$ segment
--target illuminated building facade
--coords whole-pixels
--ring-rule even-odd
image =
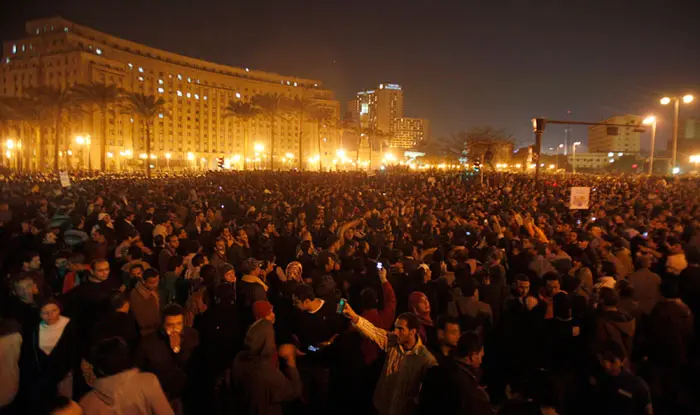
[[[169,163],[213,168],[217,157],[240,158],[244,151],[244,122],[237,118],[226,118],[224,109],[230,101],[248,101],[258,94],[276,93],[291,98],[305,97],[331,110],[332,120],[321,124],[304,116],[302,144],[304,155],[334,154],[338,144],[337,121],[341,108],[330,90],[323,89],[320,81],[222,65],[180,55],[121,39],[57,17],[26,22],[26,37],[4,42],[0,67],[0,96],[21,97],[28,88],[40,86],[69,88],[77,84],[103,83],[116,85],[127,92],[137,92],[164,98],[166,108],[153,125],[151,149],[159,165],[166,154],[170,156]],[[107,116],[107,139],[108,169],[136,163],[139,154],[145,150],[144,133],[139,122],[113,105]],[[284,163],[293,164],[290,160],[282,160],[288,152],[299,158],[299,114],[286,113],[274,122],[275,168],[282,168]],[[63,144],[79,134],[101,135],[102,115],[96,110],[93,115],[83,116],[70,115],[58,135]],[[269,160],[271,125],[269,117],[259,117],[250,122],[247,154],[253,158],[255,143],[264,145],[262,160]],[[52,159],[55,132],[47,128],[45,152],[46,161]],[[91,149],[94,167],[101,150],[94,142]],[[131,160],[123,156],[126,151],[132,153]]]
[[[629,128],[620,126],[591,126],[588,130],[588,146],[589,152],[594,153],[621,152],[627,154],[636,154],[640,152],[640,132],[634,127],[640,125],[643,117],[636,115],[624,115],[622,116],[616,116],[603,121],[604,123],[629,125]]]
[[[421,141],[429,137],[430,125],[429,120],[420,118],[408,118],[402,117],[395,120],[393,135],[389,143],[390,147],[409,149],[414,147]]]

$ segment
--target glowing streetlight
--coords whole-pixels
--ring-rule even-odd
[[[9,138],[6,142],[6,148],[10,150],[14,148],[15,146],[15,144],[14,140],[10,139]]]
[[[141,153],[139,156],[140,159],[147,159],[148,157],[149,156],[145,153]]]
[[[150,154],[150,158],[152,159],[156,159],[157,157],[157,155],[155,154]]]
[[[582,142],[574,142],[573,145],[573,173],[576,173],[576,147],[582,144],[580,143]]]
[[[285,154],[285,157],[290,160],[294,158],[294,154],[289,152]]]
[[[111,152],[107,152],[106,156],[109,158],[113,158],[114,156],[115,155]]]
[[[165,156],[166,159],[169,160],[171,159],[171,153],[166,153]]]
[[[260,143],[255,143],[254,146],[254,151],[258,153],[260,153],[264,151],[264,145]]]
[[[643,120],[643,124],[652,126],[651,139],[650,157],[649,166],[649,175],[653,174],[653,168],[655,148],[656,128],[657,124],[657,120],[655,116],[648,116]]]
[[[680,105],[681,99],[684,104],[690,104],[694,99],[693,95],[687,94],[682,97],[664,97],[659,101],[663,105],[669,105],[673,100],[674,106],[674,114],[672,146],[672,167],[676,167],[677,155],[677,146],[679,123],[679,117]]]
[[[341,158],[341,159],[345,158],[345,154],[346,154],[344,150],[342,149],[340,149],[336,151],[337,156]]]
[[[82,136],[76,136],[75,140],[77,144],[83,146],[83,145],[87,147],[88,159],[88,170],[90,173],[92,169],[91,166],[91,154],[90,143],[91,145],[90,136],[88,135],[84,137]]]

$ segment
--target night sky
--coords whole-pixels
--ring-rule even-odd
[[[25,19],[58,15],[108,33],[151,46],[220,63],[318,79],[335,92],[343,107],[356,91],[374,87],[381,82],[396,82],[404,87],[406,115],[431,119],[434,135],[440,137],[471,126],[490,124],[510,131],[520,145],[532,142],[531,116],[565,119],[567,110],[572,109],[574,119],[592,121],[623,113],[656,113],[660,118],[659,147],[670,134],[671,108],[658,106],[658,98],[665,94],[691,92],[700,96],[700,3],[696,0],[632,1],[610,0],[512,0],[508,1],[428,0],[310,0],[306,1],[220,0],[176,1],[154,0],[5,0],[15,5],[4,7],[0,23],[0,39],[8,40],[22,36]],[[543,149],[563,141],[563,127],[551,127],[545,134]],[[684,114],[700,115],[700,98],[681,110]],[[585,141],[586,129],[574,128],[574,139]],[[644,134],[642,147],[648,147],[649,136]]]

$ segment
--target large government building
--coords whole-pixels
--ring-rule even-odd
[[[331,91],[323,88],[320,81],[280,75],[246,68],[231,67],[171,53],[112,36],[57,17],[31,21],[26,24],[26,37],[3,43],[2,62],[0,66],[0,96],[21,97],[28,88],[43,86],[69,88],[77,84],[101,83],[114,84],[128,92],[137,92],[164,98],[165,110],[156,121],[153,129],[150,160],[162,167],[165,163],[181,166],[214,167],[216,158],[223,157],[231,161],[233,167],[242,166],[242,155],[247,153],[252,166],[269,166],[270,137],[274,136],[275,169],[294,166],[300,156],[312,167],[317,165],[310,162],[320,154],[326,167],[335,156],[339,137],[337,129],[340,108]],[[250,123],[248,149],[244,152],[244,122],[236,118],[226,118],[224,108],[232,101],[250,101],[254,95],[275,93],[292,98],[310,98],[317,106],[328,107],[329,121],[319,121],[304,117],[301,136],[303,155],[299,154],[300,122],[298,113],[286,113],[275,120],[273,136],[269,117],[259,117]],[[144,132],[140,122],[114,105],[108,113],[106,149],[109,169],[138,165],[146,158]],[[101,136],[101,114],[97,110],[91,115],[69,115],[58,133],[61,149],[70,149],[60,155],[74,158],[72,162],[84,167],[86,151],[75,142],[75,136]],[[36,167],[38,147],[34,135],[21,128],[15,132],[28,150],[26,162]],[[47,164],[52,160],[56,133],[46,126],[43,132],[47,143],[44,149]],[[94,167],[101,151],[98,140],[93,139],[89,149]]]

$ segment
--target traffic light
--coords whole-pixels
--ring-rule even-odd
[[[224,159],[223,157],[219,157],[218,159],[217,157],[217,166],[221,169],[225,168],[224,167]]]
[[[479,172],[481,168],[481,161],[477,159],[473,163],[473,169],[475,172]]]

